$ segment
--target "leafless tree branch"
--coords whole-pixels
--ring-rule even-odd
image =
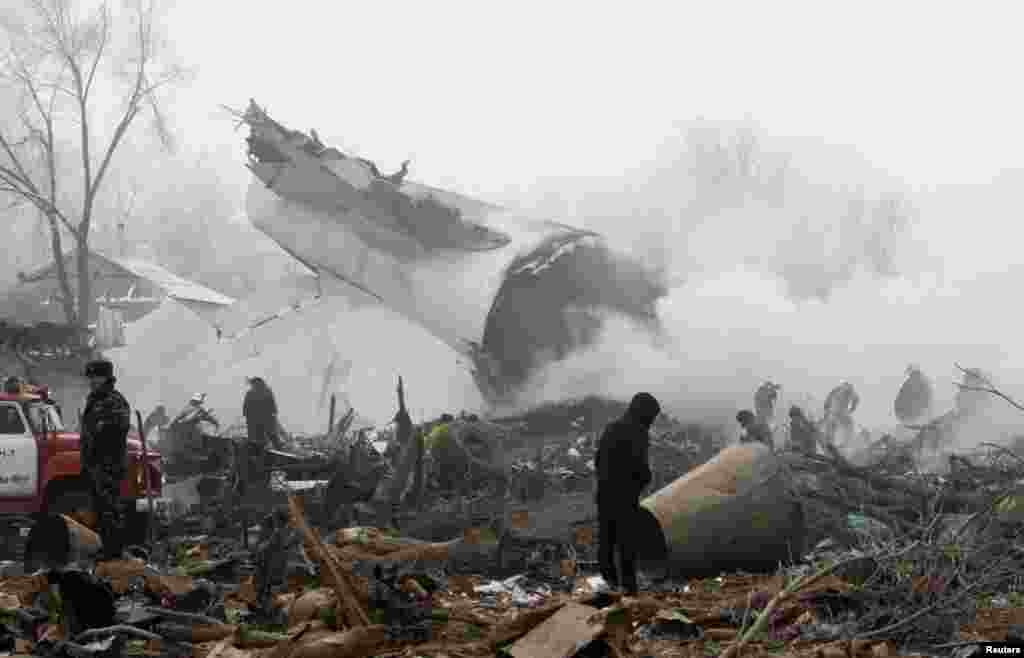
[[[978,387],[957,383],[956,385],[960,390],[982,392],[993,395],[1002,399],[1015,408],[1024,412],[1024,404],[1020,403],[994,386],[990,379],[985,375],[966,369],[955,363],[955,367],[963,373],[975,376],[983,382],[984,386]]]
[[[151,111],[156,131],[164,147],[171,146],[170,128],[156,95],[160,89],[184,81],[187,71],[175,67],[157,68],[156,12],[153,0],[135,0],[114,14],[106,2],[87,15],[77,14],[76,0],[25,0],[24,22],[0,25],[0,30],[8,36],[9,51],[0,61],[0,85],[7,84],[22,104],[9,127],[0,126],[0,194],[37,207],[51,231],[51,248],[66,299],[77,299],[77,310],[66,305],[69,322],[87,323],[91,296],[86,258],[79,258],[77,296],[72,296],[61,243],[62,230],[68,230],[81,256],[87,254],[95,205],[112,167],[113,159],[140,113]],[[126,72],[122,114],[111,127],[109,142],[100,146],[90,110],[94,93],[108,63],[117,56],[113,47],[115,30],[121,18],[130,20],[130,34],[134,52],[130,69]],[[60,195],[64,175],[58,167],[61,146],[78,148],[82,195],[70,209]],[[61,126],[72,129],[74,134],[61,134]],[[14,134],[15,126],[20,126],[21,134]]]

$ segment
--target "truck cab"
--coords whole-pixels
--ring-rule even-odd
[[[16,393],[0,392],[0,515],[65,514],[89,509],[91,501],[87,481],[82,477],[80,455],[80,435],[76,432],[67,431],[58,405],[50,399],[46,388],[24,386]],[[129,512],[142,511],[139,502],[145,500],[147,474],[151,495],[158,498],[162,489],[161,457],[156,450],[148,450],[144,464],[140,434],[133,428],[127,436],[127,477],[122,484],[121,495]]]

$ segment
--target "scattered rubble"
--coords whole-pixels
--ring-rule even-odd
[[[169,656],[287,658],[528,656],[532,658],[611,656],[848,656],[943,655],[974,642],[1011,638],[1024,618],[1018,575],[1024,564],[1024,459],[1004,447],[982,446],[976,454],[951,456],[944,476],[917,472],[913,452],[895,443],[876,445],[855,463],[828,446],[824,455],[772,450],[756,443],[728,447],[693,469],[713,432],[680,432],[670,419],[654,432],[679,461],[656,465],[682,474],[642,501],[649,528],[660,535],[664,552],[645,562],[640,597],[623,597],[594,575],[595,515],[588,486],[594,433],[606,419],[570,413],[537,429],[548,449],[517,445],[530,423],[463,417],[448,424],[454,452],[435,452],[426,440],[439,425],[411,426],[400,390],[398,422],[392,435],[352,431],[344,421],[316,444],[335,476],[308,488],[279,477],[259,516],[244,504],[225,510],[217,523],[202,523],[195,513],[211,503],[200,496],[190,515],[170,519],[150,551],[134,548],[135,558],[93,564],[98,545],[87,517],[53,517],[33,526],[39,557],[22,576],[10,564],[0,580],[0,651],[49,656]],[[454,460],[473,468],[500,468],[513,484],[506,490],[490,486],[494,473],[460,484],[456,494],[430,472]],[[323,510],[340,491],[379,527],[339,522]],[[385,466],[367,486],[357,485],[374,444],[375,460]],[[526,472],[538,484],[523,503],[514,485]],[[567,487],[560,467],[579,474],[579,487]],[[289,443],[313,454],[312,442],[289,436]]]

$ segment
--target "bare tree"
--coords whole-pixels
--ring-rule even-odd
[[[2,31],[8,40],[8,51],[0,67],[0,79],[15,100],[13,115],[6,124],[0,124],[0,193],[37,208],[48,226],[65,315],[70,325],[87,326],[93,301],[88,267],[90,236],[97,199],[108,176],[113,158],[140,113],[150,112],[161,144],[170,147],[170,135],[156,95],[159,89],[184,79],[186,72],[177,66],[157,67],[158,49],[154,27],[155,9],[153,0],[136,0],[115,17],[127,23],[121,28],[105,1],[91,14],[79,13],[76,0],[27,0],[24,22],[4,24]],[[109,101],[119,100],[118,121],[107,126],[106,145],[101,144],[103,133],[93,122],[93,100],[106,73],[114,91]],[[65,235],[74,243],[77,290],[73,290],[63,256]],[[73,193],[70,180],[78,169],[81,193]],[[116,38],[130,38],[132,47],[114,47]],[[121,52],[130,52],[129,62],[121,62]],[[62,157],[69,150],[77,156]]]

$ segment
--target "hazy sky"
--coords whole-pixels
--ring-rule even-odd
[[[715,121],[752,120],[760,137],[790,138],[802,179],[815,179],[822,187],[865,184],[870,168],[889,175],[898,191],[933,192],[911,195],[923,218],[912,236],[938,270],[957,282],[856,280],[828,304],[795,305],[763,272],[746,272],[736,258],[677,289],[661,308],[673,340],[671,354],[648,348],[626,330],[615,328],[597,349],[551,376],[551,388],[623,395],[643,386],[697,414],[701,404],[745,405],[761,378],[783,380],[789,400],[819,399],[842,378],[850,378],[864,395],[864,422],[891,422],[891,401],[911,360],[926,367],[947,399],[953,395],[954,359],[996,370],[1016,384],[1024,364],[1012,308],[998,300],[1019,296],[1017,273],[977,277],[1019,260],[1017,243],[1005,239],[1006,226],[1018,221],[1024,110],[1019,79],[1021,10],[1014,3],[872,2],[512,2],[261,2],[177,0],[166,26],[178,56],[199,70],[194,84],[177,92],[171,116],[183,144],[232,155],[238,182],[246,181],[243,137],[219,104],[243,108],[251,96],[292,129],[316,129],[328,144],[374,159],[386,173],[411,157],[413,179],[503,202],[547,191],[570,198],[573,188],[550,182],[563,176],[589,180],[575,187],[600,203],[602,194],[619,203],[618,229],[636,233],[642,209],[685,207],[672,193],[686,174],[664,159],[678,156],[681,125],[702,116]],[[767,225],[780,241],[804,215],[819,221],[836,214],[827,189],[808,188],[793,195],[776,217],[755,206],[707,220],[723,229],[703,243],[693,235],[670,235],[653,220],[646,226],[677,252],[719,251],[735,257],[733,236],[756,224]],[[377,389],[352,385],[369,398],[389,400],[393,373],[386,372]],[[645,177],[667,171],[664,185],[641,190]],[[455,409],[459,400],[438,398],[423,410]],[[376,318],[366,336],[379,339],[381,329]],[[436,351],[436,363],[452,361],[447,351]],[[592,228],[594,217],[570,217]]]
[[[1017,81],[1024,48],[1017,34],[1022,13],[1015,2],[883,2],[645,2],[617,3],[520,1],[515,3],[431,2],[340,3],[309,0],[262,2],[178,0],[167,25],[179,56],[200,69],[196,84],[177,95],[177,121],[188,143],[239,144],[217,103],[242,106],[253,96],[278,118],[303,130],[316,126],[321,135],[378,160],[385,170],[412,156],[415,177],[494,196],[507,182],[554,174],[613,174],[638,165],[677,121],[702,115],[718,120],[751,117],[769,134],[818,136],[834,144],[855,145],[868,160],[914,185],[989,181],[1004,168],[1019,167],[1024,144],[1022,91]]]

